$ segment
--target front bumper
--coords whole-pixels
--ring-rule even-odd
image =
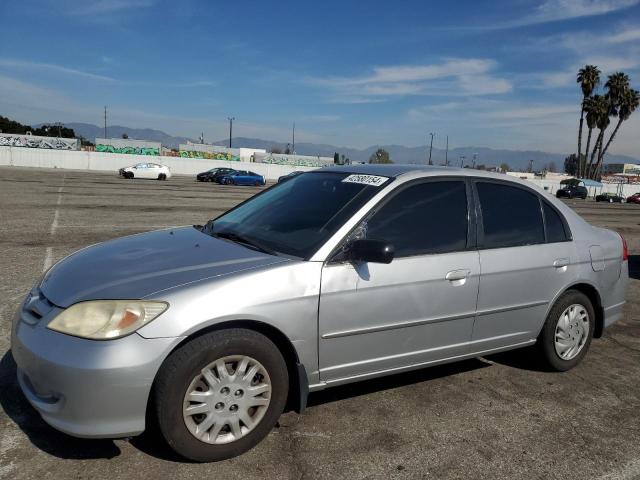
[[[117,340],[96,341],[77,338],[47,329],[46,324],[61,310],[56,308],[35,325],[26,324],[22,319],[23,312],[22,307],[14,318],[12,332],[12,353],[18,368],[18,381],[25,396],[46,422],[56,429],[74,436],[98,438],[112,438],[136,435],[144,431],[147,402],[154,378],[164,359],[181,338],[166,338],[146,339],[135,333]]]

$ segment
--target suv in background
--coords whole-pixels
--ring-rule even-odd
[[[566,185],[561,189],[556,192],[556,198],[579,198],[586,199],[588,195],[588,191],[587,188],[581,185]]]

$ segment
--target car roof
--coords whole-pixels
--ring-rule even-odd
[[[326,167],[315,171],[324,172],[333,172],[377,175],[391,177],[412,176],[410,177],[444,176],[483,177],[514,181],[520,183],[516,177],[506,175],[506,174],[468,168],[423,165],[403,164],[351,164],[353,165],[335,166]]]

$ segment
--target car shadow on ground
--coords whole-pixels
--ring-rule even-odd
[[[53,456],[64,459],[110,459],[120,455],[120,449],[112,440],[82,439],[72,437],[57,431],[45,423],[29,403],[21,392],[16,379],[16,364],[9,350],[0,361],[0,404],[6,413],[27,436],[35,447]],[[311,409],[321,405],[391,389],[399,388],[488,367],[491,364],[476,358],[459,362],[437,366],[331,388],[310,395],[307,406]],[[188,461],[175,454],[165,443],[152,417],[149,416],[147,429],[142,435],[130,439],[130,443],[133,447],[150,456],[167,461],[184,463]]]
[[[488,367],[491,365],[476,358],[448,364],[440,365],[382,377],[330,388],[310,394],[308,400],[307,407],[312,408],[320,405],[357,397],[381,391],[393,389],[430,381]]]
[[[536,345],[531,346],[494,354],[483,357],[488,361],[517,369],[538,372],[555,372],[540,359],[540,354],[536,349]]]
[[[640,255],[629,255],[629,277],[633,279],[640,279]]]
[[[80,439],[59,432],[45,423],[22,394],[16,380],[16,364],[9,350],[0,361],[0,404],[6,413],[27,436],[34,446],[49,454],[62,459],[109,459],[119,456],[121,452],[118,446],[112,440]],[[476,358],[443,365],[435,366],[331,388],[310,394],[307,405],[309,409],[330,403],[371,394],[377,392],[400,388],[489,367],[493,362],[519,369],[539,371],[546,371],[534,354],[532,347],[486,356],[485,360]],[[154,419],[151,415],[147,420],[147,430],[141,435],[128,440],[133,447],[150,456],[167,461],[184,463],[189,461],[184,459],[171,450],[162,438]]]
[[[0,361],[0,404],[7,416],[11,418],[27,437],[35,447],[53,456],[64,459],[110,459],[120,455],[120,450],[112,440],[89,440],[75,438],[59,432],[46,424],[25,398],[18,385],[16,375],[16,364],[10,351],[7,351]],[[10,434],[7,432],[3,432],[3,437]]]

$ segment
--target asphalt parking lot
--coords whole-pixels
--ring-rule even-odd
[[[592,201],[572,200],[568,202],[589,222],[619,231],[628,240],[631,256],[631,279],[625,318],[594,343],[583,364],[564,374],[543,372],[527,351],[498,355],[313,393],[308,410],[302,415],[287,413],[266,440],[244,456],[215,464],[189,464],[174,456],[153,432],[128,440],[79,440],[57,432],[45,424],[20,393],[15,378],[15,365],[9,352],[10,320],[20,301],[42,273],[44,267],[83,246],[116,237],[168,226],[202,223],[260,190],[254,187],[236,187],[195,183],[193,178],[175,177],[165,182],[121,179],[114,174],[0,167],[0,397],[0,478],[110,479],[121,478],[223,478],[227,479],[272,478],[469,478],[480,479],[511,478],[547,479],[640,478],[640,205],[597,204]]]

